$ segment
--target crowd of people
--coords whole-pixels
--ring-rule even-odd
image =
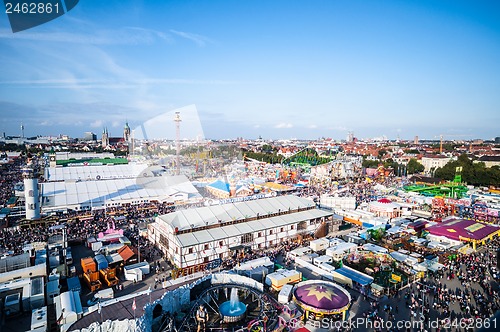
[[[0,179],[0,207],[6,206],[6,205],[10,198],[14,196],[14,186],[23,180],[22,175],[20,171],[20,167],[24,164],[24,158],[17,158],[11,163],[4,163],[0,165],[0,170],[1,174]]]
[[[383,311],[379,301],[372,301],[370,310],[363,312],[361,316],[377,324],[373,326],[388,326],[383,322],[388,320],[392,322],[392,326],[396,326],[395,321],[400,320],[410,320],[416,322],[422,322],[420,330],[430,331],[429,327],[432,320],[440,323],[436,325],[438,331],[449,328],[462,327],[464,331],[469,327],[476,328],[477,323],[492,317],[500,308],[500,300],[499,275],[495,266],[496,258],[496,252],[500,246],[500,241],[496,238],[476,252],[467,255],[461,254],[452,257],[443,265],[446,267],[433,273],[428,273],[426,277],[404,289],[394,294],[394,300],[387,298]],[[405,314],[397,304],[404,303],[406,308]],[[396,306],[388,305],[395,300]]]

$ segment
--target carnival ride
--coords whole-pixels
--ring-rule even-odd
[[[349,309],[351,301],[351,296],[344,288],[332,282],[319,280],[308,280],[297,284],[293,291],[293,297],[295,302],[304,312],[304,319],[311,320],[323,321],[325,318],[333,320],[345,320],[347,310]]]
[[[489,223],[498,223],[500,219],[499,216],[499,210],[494,208],[490,208],[487,204],[481,201],[477,201],[473,202],[469,199],[456,199],[441,197],[435,197],[432,201],[432,208],[431,210],[433,221],[441,221],[444,217],[452,215],[465,219],[472,219],[476,221],[481,221]]]
[[[306,148],[300,151],[299,151],[290,157],[282,160],[282,165],[294,167],[299,167],[308,169],[311,167],[327,163],[331,161],[331,158],[327,156],[324,157],[319,155],[316,150],[310,148]]]
[[[191,309],[177,329],[177,331],[189,332],[197,330],[196,312],[200,305],[204,306],[208,313],[209,320],[206,325],[206,329],[212,331],[274,331],[279,323],[279,314],[282,309],[282,305],[269,295],[259,290],[252,287],[240,284],[220,284],[213,285],[203,291],[191,307]]]
[[[429,197],[433,197],[440,196],[450,198],[461,199],[467,195],[468,188],[464,185],[457,183],[451,182],[438,185],[412,185],[404,187],[405,192],[412,192],[419,193],[425,196]]]
[[[441,184],[436,185],[420,184],[416,184],[403,187],[406,192],[413,192],[421,194],[425,196],[431,197],[435,197],[437,196],[456,199],[460,199],[467,196],[468,189],[467,186],[462,183],[462,167],[457,167],[453,181],[451,181]]]

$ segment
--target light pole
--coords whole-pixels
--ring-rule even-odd
[[[421,318],[420,316],[422,323],[424,320],[424,299],[425,301],[424,293],[428,290],[434,287],[432,286],[426,285],[420,282],[417,282],[417,284],[421,286],[420,292],[422,293],[421,313]]]
[[[141,238],[140,234],[140,230],[138,222],[136,225],[137,229],[138,241],[138,263],[140,263],[141,262],[140,257],[140,236]]]

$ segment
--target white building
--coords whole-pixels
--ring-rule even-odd
[[[333,213],[317,209],[313,201],[295,196],[290,195],[222,205],[183,210],[157,217],[155,223],[148,225],[148,238],[159,247],[173,264],[180,268],[199,266],[217,259],[224,259],[236,251],[247,248],[256,249],[263,249],[277,244],[285,239],[292,238],[300,234],[313,233],[323,221],[331,220]]]
[[[443,155],[426,155],[428,156],[423,156],[419,162],[425,167],[424,172],[428,174],[429,174],[434,170],[438,168],[441,168],[451,161],[451,158]]]

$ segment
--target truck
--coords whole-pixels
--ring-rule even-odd
[[[87,272],[83,273],[83,276],[86,283],[89,288],[92,292],[99,290],[102,286],[102,284],[100,280],[99,279],[99,272],[95,271],[96,272]]]
[[[96,272],[97,270],[97,265],[93,258],[90,257],[86,257],[81,259],[81,266],[84,274],[87,273],[92,272]]]
[[[111,287],[117,285],[119,281],[117,277],[116,276],[116,268],[108,268],[110,267],[103,269],[99,270],[100,277],[101,281],[109,287]]]

